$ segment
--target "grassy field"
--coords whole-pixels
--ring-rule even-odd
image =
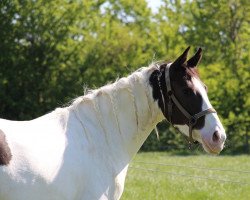
[[[211,156],[207,155],[189,156],[175,156],[165,153],[139,153],[134,159],[130,166],[127,176],[122,200],[211,200],[250,200],[250,156]],[[178,166],[172,166],[149,164],[145,163],[161,163],[175,165],[180,165]],[[224,169],[224,171],[218,170],[200,169],[202,168],[215,168]],[[153,169],[150,171],[145,169]]]

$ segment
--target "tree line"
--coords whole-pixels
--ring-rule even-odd
[[[1,0],[0,5],[0,117],[15,120],[28,120],[39,116],[65,104],[75,97],[83,94],[83,87],[95,88],[128,74],[139,67],[149,65],[152,61],[161,60],[172,60],[188,46],[204,48],[203,59],[200,65],[200,75],[208,87],[210,100],[217,111],[225,126],[228,137],[226,153],[249,152],[250,105],[250,4],[248,0],[219,1],[213,0],[182,1],[178,0],[164,0],[156,13],[151,10],[146,0],[90,0],[86,1],[60,0]],[[144,145],[142,150],[154,150],[181,149],[185,147],[182,137],[171,129],[167,129],[168,124],[162,123],[158,127],[160,134],[159,142],[152,133]]]

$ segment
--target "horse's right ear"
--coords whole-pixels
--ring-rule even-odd
[[[197,52],[196,52],[194,56],[187,61],[187,67],[194,68],[192,67],[196,67],[201,59],[202,55],[202,50],[200,47]]]
[[[184,64],[186,62],[188,54],[190,47],[190,45],[183,53],[183,54],[176,59],[172,64],[172,65],[176,66],[180,66]]]

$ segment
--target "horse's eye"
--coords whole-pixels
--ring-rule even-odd
[[[208,92],[208,88],[204,83],[204,87],[206,91],[207,92]]]
[[[183,91],[184,94],[190,96],[194,94],[193,90],[190,88],[185,88]]]

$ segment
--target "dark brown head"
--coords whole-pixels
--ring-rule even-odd
[[[169,72],[171,88],[174,95],[186,111],[191,115],[196,114],[204,110],[212,107],[207,96],[207,88],[201,81],[198,73],[197,66],[202,56],[202,49],[199,48],[195,55],[188,60],[187,57],[190,46],[172,63],[164,63],[160,65],[158,69],[153,72],[150,78],[150,83],[153,88],[153,98],[158,101],[158,104],[165,117],[170,121],[168,114],[168,103],[170,100],[167,94],[167,89],[165,79],[165,71],[168,66],[169,68]],[[208,152],[218,153],[222,150],[226,136],[224,129],[215,113],[211,113],[198,119],[194,127],[193,137],[201,143]],[[180,129],[184,134],[188,135],[188,124],[189,120],[177,106],[174,103],[172,107],[171,123]]]

